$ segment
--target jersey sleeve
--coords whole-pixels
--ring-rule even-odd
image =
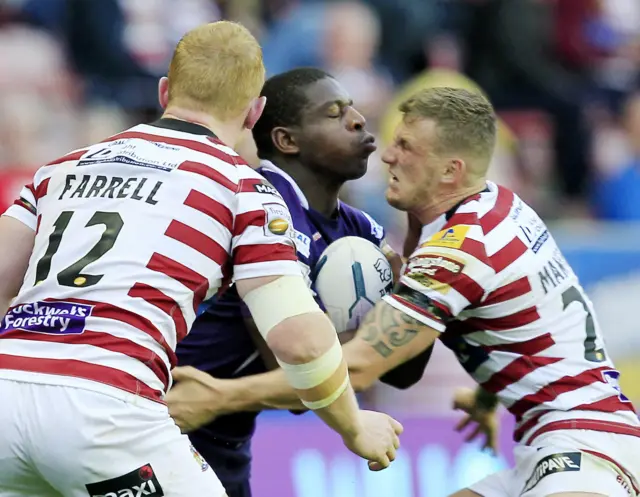
[[[365,221],[366,229],[362,236],[373,243],[377,245],[388,259],[396,254],[395,250],[390,246],[386,239],[386,231],[382,225],[378,223],[375,219],[365,212],[362,211]]]
[[[240,178],[235,207],[231,249],[232,255],[234,280],[268,276],[301,275],[301,271],[297,261],[295,247],[292,237],[292,219],[287,206],[277,190],[263,177],[247,166],[239,166]]]
[[[5,211],[3,215],[15,218],[33,230],[37,231],[38,207],[38,200],[43,197],[46,193],[49,181],[49,177],[52,166],[45,166],[36,172],[31,183],[23,187],[12,205]]]
[[[382,225],[378,223],[375,219],[365,212],[361,211],[365,219],[365,224],[368,229],[366,229],[362,236],[370,241],[380,247],[386,246],[386,240],[385,242],[386,233]]]
[[[480,302],[489,288],[495,274],[488,260],[482,239],[482,232],[480,226],[457,225],[437,233],[419,246],[409,259],[404,272],[394,290],[390,295],[383,297],[386,302],[421,322],[439,331],[444,331],[448,322],[463,317],[464,310]]]

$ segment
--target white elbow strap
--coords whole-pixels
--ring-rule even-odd
[[[340,343],[337,337],[330,349],[321,356],[308,363],[293,365],[278,361],[290,384],[297,392],[303,404],[308,408],[313,410],[327,407],[340,397],[349,385],[349,379],[347,366],[344,360]]]
[[[308,287],[301,276],[283,276],[251,291],[243,299],[248,308],[255,323],[264,339],[272,329],[286,319],[303,314],[315,312],[323,312],[313,298]]]

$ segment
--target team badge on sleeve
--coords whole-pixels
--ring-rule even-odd
[[[428,240],[422,244],[422,248],[428,246],[435,247],[441,247],[457,249],[461,247],[468,231],[469,231],[469,226],[461,225],[457,225],[437,233]]]
[[[292,221],[291,216],[286,206],[278,203],[266,203],[262,205],[266,215],[264,230],[265,236],[281,236],[289,234],[292,226]]]

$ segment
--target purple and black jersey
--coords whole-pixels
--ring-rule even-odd
[[[178,345],[177,352],[180,366],[191,365],[218,378],[232,378],[265,372],[266,368],[246,328],[245,320],[250,314],[238,296],[234,286],[223,294],[209,301],[205,310],[198,316],[187,338]],[[323,251],[334,241],[345,236],[356,236],[364,238],[380,246],[384,238],[384,229],[367,214],[344,203],[340,202],[333,218],[328,218],[310,208],[305,196],[290,176],[270,162],[264,162],[258,171],[276,188],[285,201],[291,213],[298,258],[313,288],[314,269]],[[212,465],[223,482],[231,484],[248,478],[250,455],[249,442],[254,430],[256,413],[239,413],[218,418],[210,425],[189,435],[198,450]],[[219,464],[216,460],[226,455],[225,461]]]

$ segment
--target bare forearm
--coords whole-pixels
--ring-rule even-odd
[[[225,391],[224,414],[246,411],[277,410],[306,410],[295,391],[289,384],[282,371],[279,369],[265,373],[231,380],[220,380],[224,385]],[[362,391],[359,381],[352,381],[353,387],[358,391]]]
[[[417,356],[423,351],[432,345],[438,333],[413,318],[395,309],[385,302],[379,302],[367,316],[353,340],[344,346],[344,356],[349,366],[349,370],[353,383],[357,390],[363,390],[367,388],[385,374]]]
[[[352,387],[358,392],[368,389],[381,375],[417,355],[433,343],[435,333],[427,332],[421,324],[381,302],[367,317],[354,340],[348,342],[343,348],[349,371]],[[279,369],[266,373],[227,381],[229,402],[224,402],[231,412],[246,411],[255,411],[271,409],[299,409],[303,408],[294,389],[289,385],[283,371]]]
[[[301,402],[297,393],[289,384],[282,370],[278,369],[265,373],[226,381],[225,409],[230,412],[257,411],[274,409],[291,410],[299,410],[306,409]]]
[[[229,380],[220,380],[224,382],[225,394],[225,400],[224,404],[226,413],[245,411],[278,410],[306,410],[296,392],[290,385],[281,369],[277,369],[265,373]],[[370,382],[359,371],[355,371],[349,370],[353,388],[357,391],[361,391],[368,387]]]

